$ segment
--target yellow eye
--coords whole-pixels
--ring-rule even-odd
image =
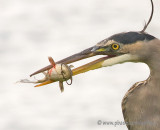
[[[118,50],[120,46],[118,45],[120,44],[113,43],[111,46],[113,50]]]

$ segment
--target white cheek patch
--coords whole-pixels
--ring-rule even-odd
[[[96,45],[97,46],[101,46],[99,47],[106,46],[107,46],[114,43],[118,43],[116,41],[112,40],[107,41],[106,39]]]
[[[122,55],[105,60],[102,64],[102,67],[113,66],[111,65],[118,64],[126,62],[131,62],[129,61],[136,62],[138,59],[139,58],[135,55],[127,54],[123,54],[125,55]]]

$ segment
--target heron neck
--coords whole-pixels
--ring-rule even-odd
[[[149,66],[150,70],[150,77],[151,75],[152,79],[155,79],[160,82],[160,40],[156,39],[149,43],[147,49],[145,50],[148,55],[147,57],[146,64]]]
[[[149,64],[148,65],[150,69],[150,75],[148,79],[146,81],[148,82],[148,86],[151,86],[149,87],[153,89],[151,90],[158,91],[159,93],[160,89],[160,60],[158,61],[149,62],[151,63]]]
[[[156,56],[153,57],[151,61],[151,63],[150,61],[148,65],[150,69],[150,77],[152,77],[152,79],[156,79],[154,80],[159,81],[160,84],[160,54],[157,53]]]
[[[156,81],[159,81],[160,84],[160,63],[158,68],[158,64],[157,67],[151,68],[150,69],[150,77]]]

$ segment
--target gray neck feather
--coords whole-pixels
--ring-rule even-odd
[[[149,66],[150,70],[150,75],[151,81],[158,83],[159,83],[160,86],[160,40],[156,39],[156,40],[151,41],[148,46],[148,49],[146,49],[146,53],[148,54],[147,58],[148,57],[146,61],[146,64]]]

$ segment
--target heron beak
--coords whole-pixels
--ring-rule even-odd
[[[114,56],[109,56],[104,53],[105,51],[94,46],[94,47],[89,48],[79,53],[77,53],[73,55],[63,59],[55,63],[57,64],[61,63],[65,64],[69,64],[77,61],[91,57],[98,55],[105,55],[107,56],[103,57],[91,62],[76,68],[72,70],[73,74],[73,75],[77,75],[81,73],[87,72],[87,71],[96,69],[101,68],[104,61],[109,58],[113,57]],[[47,66],[37,71],[30,75],[31,76],[32,76],[39,73],[43,72],[52,68],[54,66],[50,65],[48,66]]]
[[[97,69],[103,67],[102,64],[103,66],[103,62],[109,58],[111,58],[111,56],[108,56],[107,54],[107,56],[100,58],[91,62],[76,68],[72,70],[73,74],[73,75],[77,75],[91,70]]]
[[[86,64],[76,68],[72,70],[73,74],[74,75],[78,75],[78,74],[86,72],[92,70],[97,69],[103,67],[103,65],[104,61],[105,61],[110,58],[115,57],[115,55],[107,55],[106,53],[106,49],[102,47],[96,46],[95,46],[91,48],[90,52],[87,53],[92,54],[92,56],[101,55],[106,55],[103,57],[98,59]]]

